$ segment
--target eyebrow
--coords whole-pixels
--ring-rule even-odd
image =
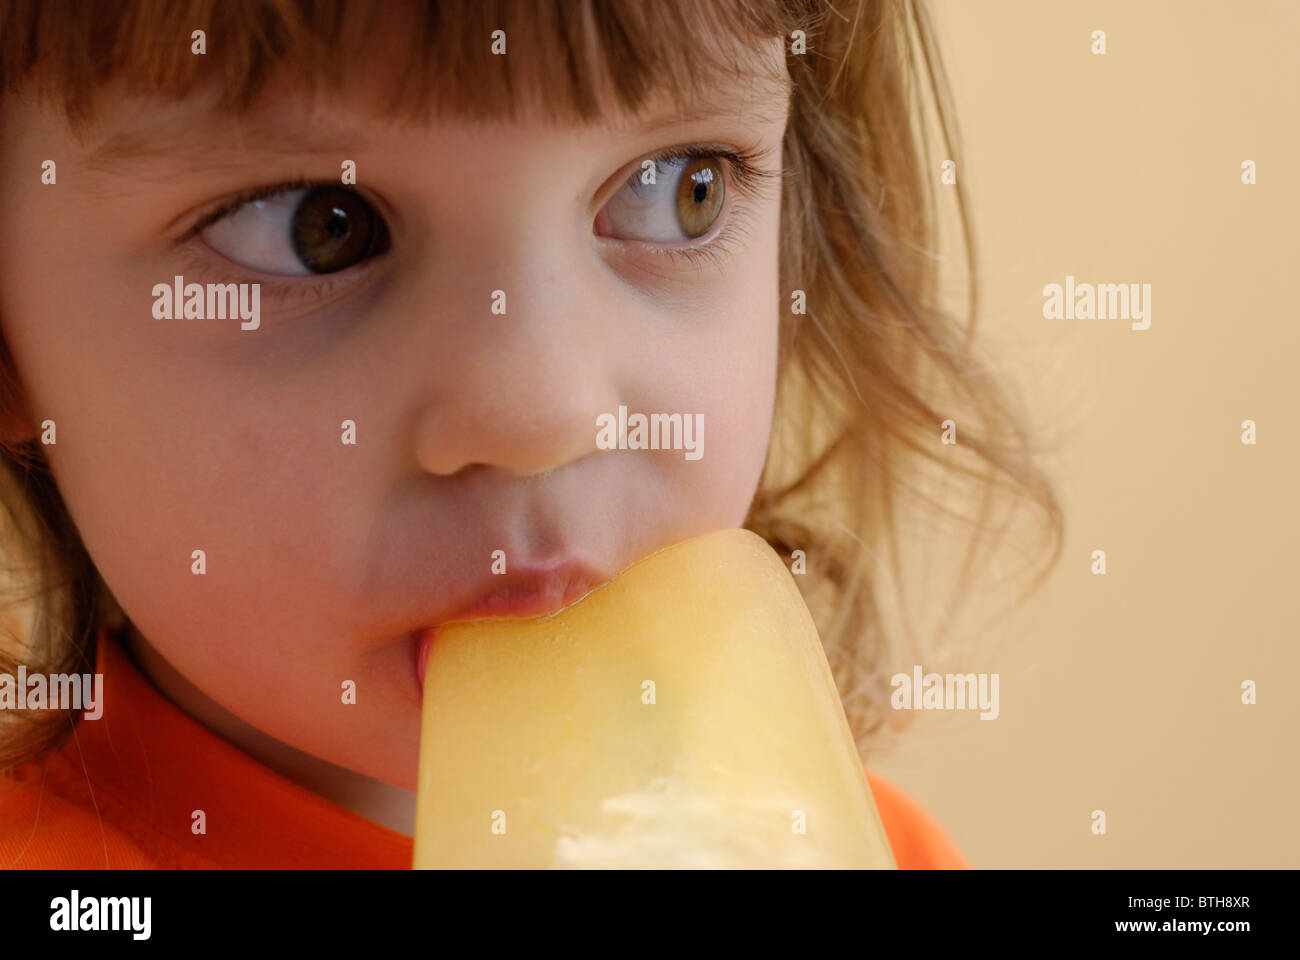
[[[767,114],[771,108],[778,108],[778,114],[788,115],[794,94],[793,84],[787,79],[778,90],[770,81],[757,82],[746,88],[744,97],[738,96],[716,108],[677,115],[666,115],[660,119],[632,118],[621,126],[610,126],[611,131],[622,133],[652,134],[670,128],[689,124],[728,119],[743,119],[762,122],[772,122],[777,116]],[[762,91],[753,96],[748,96],[756,90]]]
[[[109,135],[86,154],[82,162],[86,170],[111,177],[127,175],[129,167],[147,165],[183,166],[188,173],[240,166],[248,156],[342,156],[372,137],[374,133],[355,126],[324,129],[320,122],[287,121],[283,115],[259,115],[256,119],[223,125],[217,112],[208,110],[198,122],[193,113],[178,121],[173,113],[126,125]],[[630,116],[624,121],[605,125],[614,134],[652,134],[677,126],[726,119],[769,121],[779,114],[769,114],[779,97],[780,111],[788,111],[794,88],[787,78],[779,90],[768,78],[756,79],[733,97],[706,110],[651,117]],[[210,133],[224,128],[224,135]]]
[[[108,174],[120,173],[119,168],[150,161],[192,162],[199,167],[229,164],[228,153],[215,153],[222,139],[206,134],[195,137],[197,124],[193,120],[180,123],[155,120],[123,128],[106,138],[85,156],[83,163],[87,170]],[[234,124],[226,131],[225,146],[241,153],[286,154],[327,154],[343,152],[366,139],[363,131],[342,129],[326,133],[317,126],[286,126],[282,117],[259,120],[249,125]],[[206,122],[201,125],[210,129],[218,125],[213,122]]]

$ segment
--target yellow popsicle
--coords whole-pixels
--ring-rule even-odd
[[[450,623],[435,636],[426,666],[414,855],[415,868],[690,867],[895,867],[816,628],[788,569],[765,541],[747,530],[723,530],[688,540],[639,561],[580,601],[544,618]]]

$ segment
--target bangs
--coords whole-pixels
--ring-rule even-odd
[[[342,0],[135,0],[95,3],[24,0],[0,3],[0,80],[10,94],[31,86],[38,98],[59,103],[75,124],[89,117],[97,88],[121,80],[128,93],[180,98],[212,85],[220,86],[220,107],[240,114],[249,109],[272,78],[286,78],[310,91],[333,91],[383,72],[390,113],[412,117],[436,115],[468,119],[508,118],[533,109],[556,121],[597,119],[613,107],[637,113],[652,95],[669,95],[678,105],[706,93],[711,82],[763,70],[772,82],[786,82],[753,56],[758,43],[800,27],[812,34],[810,0],[442,0],[359,3]],[[191,52],[195,30],[205,31],[206,54]],[[504,31],[505,54],[493,53],[494,31]]]

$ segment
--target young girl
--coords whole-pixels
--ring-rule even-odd
[[[719,527],[748,526],[807,572],[797,578],[813,611],[861,750],[892,725],[889,675],[925,651],[887,624],[903,506],[928,465],[977,491],[1008,483],[1043,507],[1055,537],[1060,514],[1007,402],[974,356],[971,333],[939,310],[936,195],[963,202],[941,167],[952,154],[928,24],[908,0],[471,0],[423,5],[133,0],[68,14],[36,1],[1,3],[0,304],[7,576],[0,674],[103,674],[98,718],[87,709],[0,710],[0,865],[18,867],[409,867],[421,705],[418,639],[424,629],[490,609],[524,615],[551,611],[650,551]],[[965,866],[939,825],[894,786],[868,776],[900,867]],[[593,424],[623,408],[702,423],[692,449],[605,449]],[[946,150],[926,150],[930,103]],[[971,546],[979,546],[993,500],[983,496]]]

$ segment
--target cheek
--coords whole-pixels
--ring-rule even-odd
[[[775,287],[768,277],[755,277],[743,296],[739,287],[729,310],[718,309],[710,320],[719,324],[719,335],[708,350],[703,350],[695,371],[700,409],[705,410],[703,454],[698,462],[681,464],[684,472],[698,470],[697,481],[708,500],[715,522],[734,527],[742,524],[761,477],[770,438],[775,394],[778,315],[774,290],[767,296],[769,287]]]
[[[729,377],[729,395],[722,402],[727,414],[723,422],[735,434],[727,448],[731,451],[733,475],[738,489],[732,504],[735,527],[742,523],[760,480],[771,436],[775,401],[780,320],[782,297],[779,280],[779,206],[773,205],[753,233],[756,246],[747,270],[740,276],[736,295],[740,315],[733,324],[731,356],[735,371]]]
[[[337,617],[338,582],[321,572],[349,531],[340,518],[338,485],[354,481],[330,455],[339,448],[336,422],[322,415],[332,396],[327,384],[259,375],[251,363],[241,370],[203,362],[168,348],[170,340],[147,336],[148,302],[129,293],[149,290],[148,277],[111,283],[96,270],[82,269],[76,283],[26,285],[21,297],[6,297],[17,363],[24,370],[35,421],[54,420],[57,442],[44,448],[61,494],[89,554],[128,616],[175,665],[198,675],[196,635],[224,637],[222,656],[202,664],[203,676],[216,677],[228,669],[247,666],[272,647],[261,639],[324,638]],[[60,317],[59,326],[34,323],[33,317]],[[197,575],[195,551],[202,551],[203,574]],[[92,312],[77,304],[80,298],[98,305]]]
[[[297,532],[312,509],[313,485],[284,483],[282,465],[288,451],[265,435],[233,398],[230,404],[215,403],[193,383],[195,393],[178,395],[171,403],[150,406],[139,392],[116,396],[99,407],[106,428],[95,429],[91,418],[72,410],[60,427],[61,437],[78,438],[51,455],[52,469],[89,552],[122,605],[148,636],[163,639],[197,629],[251,630],[254,622],[239,622],[242,616],[261,619],[263,629],[274,611],[262,602],[270,584],[284,583],[283,571],[302,561]]]
[[[698,462],[682,464],[683,476],[696,472],[690,481],[707,504],[709,525],[737,527],[742,525],[761,478],[771,434],[776,381],[780,300],[779,283],[779,210],[773,209],[753,226],[746,258],[710,292],[709,303],[697,312],[700,334],[694,341],[698,352],[690,365],[692,383],[678,383],[684,392],[698,397],[697,409],[704,410],[704,454]]]
[[[732,526],[741,526],[760,480],[770,440],[774,404],[777,342],[775,310],[769,306],[766,315],[762,314],[762,330],[747,338],[734,355],[737,369],[728,396],[718,398],[720,413],[714,439],[723,462],[718,469],[719,477],[726,476],[727,486],[723,489]]]

